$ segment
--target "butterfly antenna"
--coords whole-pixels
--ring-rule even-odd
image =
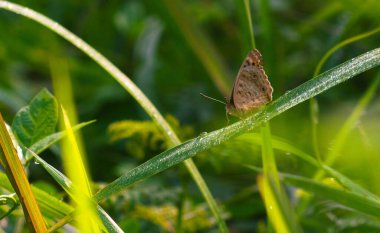
[[[223,104],[226,105],[226,103],[222,101],[208,96],[202,93],[199,94],[206,98],[210,99]]]

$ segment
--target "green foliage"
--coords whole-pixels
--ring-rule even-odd
[[[13,194],[9,194],[11,195],[0,195],[0,206],[2,207],[1,210],[0,219],[2,219],[12,212],[15,208],[19,206],[20,203],[19,202],[15,197],[17,195]]]
[[[28,106],[23,107],[15,116],[12,125],[12,130],[19,141],[23,146],[29,147],[38,141],[47,136],[55,132],[57,122],[58,118],[58,107],[57,102],[53,95],[47,90],[43,89],[32,99]]]
[[[61,132],[63,131],[59,132],[48,135],[40,140],[34,143],[30,148],[30,150],[38,154],[43,152],[43,151],[47,149],[60,140],[65,136],[66,136],[66,132],[65,131]],[[77,125],[73,127],[73,131],[78,130],[94,122],[95,121],[91,121],[87,122],[84,122]],[[26,154],[26,161],[29,161],[32,157],[30,153],[30,152],[27,151]]]
[[[110,141],[113,142],[119,141],[125,139],[129,139],[126,143],[126,151],[130,154],[140,160],[145,159],[147,149],[158,152],[162,151],[170,147],[171,142],[169,142],[165,136],[156,125],[154,122],[150,121],[123,120],[123,121],[116,122],[111,124],[108,129],[108,133],[110,137]],[[182,138],[188,138],[193,135],[193,129],[188,126],[181,127],[179,123],[178,119],[171,115],[167,115],[166,119],[174,130]]]
[[[97,193],[94,200],[103,200],[98,213],[109,232],[155,232],[269,232],[277,227],[269,224],[257,181],[262,172],[261,147],[269,142],[254,131],[270,119],[271,133],[270,139],[280,180],[297,215],[297,222],[305,232],[380,232],[379,208],[380,184],[378,169],[380,165],[379,102],[377,88],[380,79],[376,67],[379,63],[378,33],[380,1],[376,0],[289,1],[247,0],[228,0],[214,1],[133,0],[124,2],[82,2],[58,1],[41,4],[38,0],[28,3],[28,7],[50,17],[96,48],[91,50],[79,41],[76,48],[51,32],[61,27],[54,23],[50,30],[28,19],[7,12],[4,0],[0,2],[0,29],[5,32],[0,34],[0,111],[9,123],[17,112],[12,128],[19,142],[45,159],[25,164],[31,181],[50,184],[33,190],[48,227],[58,222],[69,226],[54,225],[61,233],[71,228],[73,206],[65,203],[70,192],[69,181],[61,172],[60,148],[55,143],[65,137],[65,131],[55,133],[57,113],[53,97],[45,91],[36,95],[42,88],[50,87],[50,74],[60,74],[59,69],[46,65],[60,57],[67,61],[67,76],[71,77],[78,118],[82,123],[72,128],[82,130],[89,166]],[[265,70],[274,89],[274,102],[250,118],[226,126],[224,107],[198,96],[201,92],[219,99],[227,97],[235,75],[252,42],[262,52]],[[22,209],[17,208],[7,216],[7,226],[0,229],[8,233],[22,228]],[[193,157],[200,171],[186,174],[180,163],[186,161],[186,168],[193,167],[187,159]],[[4,174],[0,172],[0,185],[6,194],[13,192]],[[210,190],[214,197],[200,192],[190,177]],[[207,207],[205,197],[208,203],[216,203],[222,211]],[[84,128],[89,119],[97,119],[96,123]],[[315,97],[310,107],[302,101]],[[59,34],[72,43],[75,37]],[[223,216],[229,228],[223,227],[224,223],[218,216]],[[97,64],[81,53],[87,53]],[[172,114],[163,119],[161,113]],[[49,171],[54,180],[50,179],[45,170]],[[253,174],[246,166],[258,171]],[[29,105],[19,110],[35,96]],[[27,159],[34,157],[26,151]],[[31,12],[23,9],[20,14]]]

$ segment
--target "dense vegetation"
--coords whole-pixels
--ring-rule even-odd
[[[72,232],[75,227],[81,231],[140,232],[380,232],[380,143],[380,102],[377,89],[380,81],[379,14],[380,2],[376,0],[288,1],[249,0],[193,1],[159,0],[131,1],[16,1],[21,5],[49,17],[42,20],[28,10],[0,1],[0,111],[4,121],[0,117],[1,164],[4,169],[0,171],[1,205],[0,232],[16,232],[56,230],[60,232]],[[222,100],[229,100],[234,79],[245,57],[254,47],[261,51],[264,68],[274,90],[273,102],[242,119],[230,116],[227,124],[225,106],[203,97],[200,93]],[[16,141],[12,143],[18,150],[14,150],[4,123],[9,124]],[[75,39],[56,24],[49,24],[49,18],[79,37]],[[79,39],[91,45],[94,51]],[[30,182],[34,196],[28,188]]]

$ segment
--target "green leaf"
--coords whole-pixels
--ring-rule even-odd
[[[54,96],[47,90],[43,89],[33,98],[29,105],[22,108],[16,115],[12,124],[12,130],[14,134],[21,144],[27,147],[29,147],[41,139],[53,133],[54,133],[56,126],[58,118],[58,107],[57,102]]]
[[[75,210],[74,209],[74,208],[63,201],[41,189],[37,187],[33,186],[32,187],[33,193],[35,194],[36,198],[37,201],[42,213],[43,213],[44,218],[52,219],[56,219],[65,217],[65,216]],[[0,172],[0,187],[8,192],[14,192],[13,188],[9,181],[9,180],[6,175],[2,172]]]

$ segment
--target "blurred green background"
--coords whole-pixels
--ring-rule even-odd
[[[251,49],[247,19],[241,0],[201,1],[147,0],[109,1],[13,1],[31,8],[53,19],[90,44],[129,76],[167,118],[183,140],[226,126],[225,106],[201,97],[200,92],[222,100],[229,95],[236,74],[245,56]],[[147,160],[165,149],[164,141],[153,132],[143,132],[128,138],[112,140],[111,124],[124,120],[149,121],[148,116],[122,87],[95,63],[76,48],[49,30],[25,18],[0,9],[0,110],[9,123],[20,108],[26,105],[44,86],[54,92],[51,79],[52,71],[51,61],[61,59],[71,78],[74,96],[80,121],[98,120],[82,130],[92,176],[96,182],[110,182],[128,170]],[[274,89],[274,99],[311,78],[318,62],[325,53],[340,41],[376,28],[380,25],[380,1],[349,0],[343,1],[257,0],[251,4],[256,45],[263,55],[264,67]],[[266,220],[265,211],[256,187],[256,175],[242,166],[248,164],[261,165],[260,145],[252,144],[249,135],[244,135],[195,157],[195,161],[216,199],[223,205],[231,232],[262,232],[263,224]],[[166,220],[151,220],[145,216],[152,206],[159,206],[165,212],[164,206],[176,207],[181,200],[186,200],[189,210],[200,209],[187,231],[208,232],[216,229],[201,195],[185,169],[180,165],[135,186],[130,190],[108,201],[121,206],[108,205],[110,214],[126,226],[144,230],[170,232],[170,228],[163,224]],[[375,96],[364,115],[353,130],[334,167],[374,193],[380,194],[378,174],[380,162],[380,125],[379,121],[380,105],[379,96]],[[375,69],[319,95],[319,146],[322,157],[331,148],[335,136],[379,70]],[[299,105],[271,121],[272,134],[313,155],[309,102]],[[310,208],[315,220],[304,218],[305,232],[318,232],[322,229],[346,231],[362,225],[337,227],[337,221],[352,216],[316,199]],[[326,70],[354,57],[379,46],[379,35],[375,34],[340,49],[328,60],[322,70]],[[309,176],[315,173],[313,169],[290,154],[276,152],[279,171]],[[37,165],[32,165],[30,175],[34,182],[50,182],[47,174]],[[59,153],[54,149],[41,155],[54,166],[61,168]],[[214,60],[221,76],[213,78],[202,57]]]

